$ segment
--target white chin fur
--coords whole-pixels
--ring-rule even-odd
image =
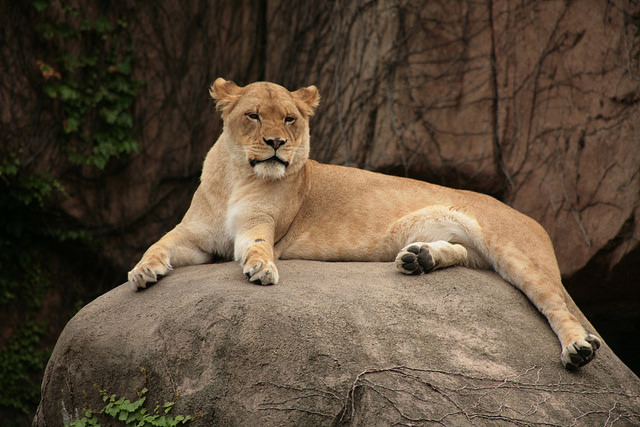
[[[268,180],[276,180],[280,179],[284,177],[286,172],[286,167],[282,164],[278,162],[273,161],[269,161],[256,164],[253,168],[255,174],[260,178]]]

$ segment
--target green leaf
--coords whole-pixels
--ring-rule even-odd
[[[49,1],[45,0],[34,0],[32,4],[35,7],[38,12],[41,12],[45,10],[49,5]]]
[[[19,169],[20,165],[20,160],[17,153],[13,152],[8,153],[8,158],[4,160],[2,164],[0,164],[0,177],[4,175],[5,176],[12,176],[16,175]]]
[[[95,30],[99,33],[107,33],[113,30],[114,28],[112,24],[110,23],[108,19],[103,16],[101,16],[95,21],[94,26]]]
[[[63,55],[61,59],[63,63],[66,70],[72,72],[73,72],[79,67],[82,65],[81,61],[75,54],[71,53],[66,53],[68,54]]]
[[[132,69],[130,60],[126,60],[128,61],[123,61],[116,64],[115,65],[116,68],[123,74],[127,75],[131,74]]]
[[[80,125],[79,120],[75,117],[69,117],[69,118],[65,120],[63,124],[64,130],[66,133],[70,133],[78,131]]]
[[[100,116],[109,124],[114,124],[118,118],[118,111],[111,110],[104,108],[103,107],[100,111]]]
[[[45,84],[43,88],[46,94],[51,98],[57,98],[58,96],[58,86],[56,85]]]
[[[58,89],[58,92],[60,97],[62,101],[69,101],[78,99],[79,96],[76,90],[66,85],[60,85]]]

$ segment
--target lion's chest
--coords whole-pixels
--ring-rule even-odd
[[[275,242],[286,234],[297,212],[299,204],[285,188],[275,187],[275,191],[262,191],[254,189],[248,189],[239,188],[232,192],[227,205],[224,226],[226,234],[234,239],[247,230],[266,227],[273,231],[273,238]]]

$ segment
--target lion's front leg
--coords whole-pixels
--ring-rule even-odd
[[[128,272],[128,281],[135,290],[146,288],[148,283],[154,283],[168,272],[173,269],[169,259],[169,252],[167,248],[164,244],[157,242],[148,249],[140,260],[132,270]]]
[[[202,250],[197,243],[199,236],[198,230],[193,230],[181,225],[178,225],[149,248],[144,254],[141,259],[136,265],[128,274],[128,281],[134,289],[143,289],[147,287],[149,283],[153,283],[166,274],[175,267],[205,263],[210,259],[210,254]]]
[[[263,245],[255,244],[248,247],[241,261],[243,268],[243,272],[249,279],[253,283],[260,285],[264,285],[277,284],[279,277],[278,271],[273,261],[273,250]]]
[[[266,285],[277,284],[279,279],[279,274],[274,262],[273,237],[273,232],[267,225],[263,225],[244,231],[237,236],[235,244],[235,259],[240,262],[244,273],[252,283],[260,285]]]

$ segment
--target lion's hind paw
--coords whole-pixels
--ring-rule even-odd
[[[600,339],[594,335],[590,334],[582,340],[576,341],[566,346],[563,350],[561,358],[562,362],[566,369],[570,370],[574,370],[585,365],[594,359],[597,350],[600,348],[601,344]]]
[[[435,266],[435,261],[427,245],[418,243],[413,243],[402,249],[398,254],[395,261],[397,267],[402,273],[415,275],[431,271]]]

